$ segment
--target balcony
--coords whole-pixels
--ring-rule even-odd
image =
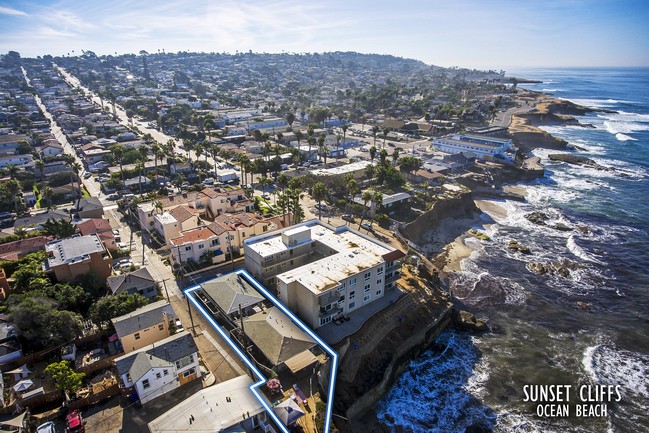
[[[343,309],[343,308],[339,306],[335,306],[328,310],[325,309],[325,307],[320,307],[319,318],[323,318],[334,315],[342,313]]]

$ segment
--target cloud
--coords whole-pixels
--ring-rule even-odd
[[[25,12],[19,10],[6,7],[0,6],[0,14],[4,15],[21,16],[27,16],[29,15]]]

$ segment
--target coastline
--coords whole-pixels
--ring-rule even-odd
[[[471,204],[477,213],[465,203],[464,215],[436,215],[426,231],[426,237],[433,240],[431,244],[422,239],[417,239],[417,235],[425,233],[416,230],[415,238],[408,239],[416,244],[425,243],[431,252],[426,251],[426,255],[438,271],[439,282],[444,286],[447,281],[447,274],[462,271],[462,262],[470,256],[475,250],[465,242],[470,237],[485,237],[484,231],[488,231],[495,222],[493,218],[502,219],[507,218],[507,210],[497,203],[508,197],[525,201],[525,190],[519,183],[531,180],[521,172],[519,177],[511,176],[500,180],[499,191],[496,195],[477,193],[476,197],[469,193]],[[538,127],[546,125],[581,125],[572,115],[580,115],[601,110],[591,109],[538,92],[523,90],[518,98],[534,98],[534,109],[527,113],[514,113],[509,128],[509,133],[518,147],[531,159],[531,151],[538,148],[561,150],[570,150],[566,141],[556,138]],[[392,431],[378,420],[377,415],[372,407],[352,423],[342,430],[366,432],[373,431]],[[536,161],[532,161],[536,177],[543,176],[543,167]],[[525,168],[530,169],[526,160]]]

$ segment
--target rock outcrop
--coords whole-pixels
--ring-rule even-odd
[[[582,269],[584,266],[566,259],[553,261],[548,263],[534,262],[530,262],[527,266],[530,271],[538,275],[557,275],[566,278],[570,277],[572,270]]]
[[[578,165],[605,171],[614,171],[614,169],[602,166],[591,159],[586,157],[570,154],[560,153],[562,154],[552,154],[548,155],[548,158],[553,161],[557,161],[564,162],[569,164]]]
[[[519,243],[515,240],[510,240],[508,243],[507,248],[511,250],[519,252],[527,255],[531,254],[531,252],[530,248],[526,246]]]
[[[453,317],[453,323],[456,329],[461,331],[484,332],[488,331],[489,329],[488,325],[483,321],[477,318],[471,313],[467,311],[462,310],[456,311]]]

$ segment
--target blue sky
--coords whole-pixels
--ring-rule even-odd
[[[649,0],[405,0],[399,1],[333,0],[323,1],[301,0],[136,0],[64,0],[58,1],[0,0],[0,54],[14,49],[24,56],[75,54],[87,49],[102,54],[165,50],[169,52],[183,51],[228,52],[244,51],[267,52],[301,52],[350,51],[391,54],[419,59],[429,64],[494,69],[519,67],[600,66],[649,66]]]

